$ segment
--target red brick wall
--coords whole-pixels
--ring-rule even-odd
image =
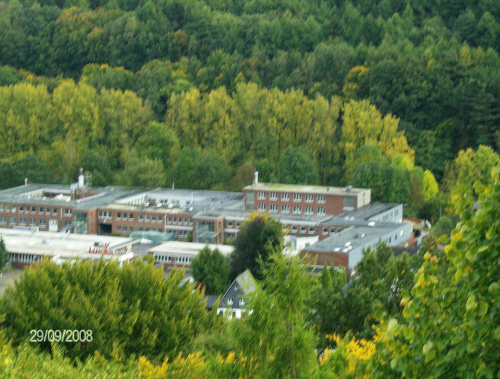
[[[349,257],[347,253],[330,253],[310,251],[303,251],[299,254],[303,258],[307,254],[308,258],[312,264],[316,258],[316,265],[321,266],[326,266],[324,265],[333,266],[339,266],[343,267],[347,270],[349,266]]]

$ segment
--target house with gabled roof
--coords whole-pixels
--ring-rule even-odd
[[[247,295],[256,290],[256,281],[248,268],[236,278],[232,283],[222,298],[217,309],[217,314],[223,314],[228,312],[229,318],[233,318],[240,319],[244,313],[252,311],[247,308]]]

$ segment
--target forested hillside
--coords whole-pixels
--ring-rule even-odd
[[[427,0],[293,1],[180,0],[136,1],[21,1],[0,2],[0,131],[1,187],[21,184],[22,180],[72,182],[80,165],[93,174],[93,185],[124,184],[163,186],[175,182],[177,186],[204,189],[239,188],[250,181],[255,168],[266,181],[288,180],[333,185],[352,184],[392,189],[374,192],[374,199],[409,203],[406,213],[434,219],[449,202],[449,195],[459,182],[453,169],[460,166],[459,156],[465,156],[477,172],[498,162],[500,110],[500,2],[491,0],[441,2]],[[284,174],[292,164],[295,171],[313,173],[292,178]],[[475,155],[487,156],[486,161],[476,162]],[[290,155],[300,158],[291,164]]]

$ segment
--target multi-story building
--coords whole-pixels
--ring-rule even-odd
[[[243,188],[243,192],[202,191],[178,189],[147,189],[112,186],[101,188],[86,188],[81,174],[78,183],[69,186],[59,185],[30,184],[0,191],[0,228],[28,229],[46,231],[127,236],[131,233],[152,231],[171,234],[176,239],[208,244],[222,244],[229,238],[235,237],[242,222],[254,211],[268,212],[281,221],[290,236],[303,237],[319,236],[319,254],[326,251],[339,235],[345,236],[345,230],[354,230],[366,227],[372,223],[396,228],[401,226],[403,209],[401,204],[371,204],[371,189],[326,187],[301,185],[268,184],[256,182]],[[379,228],[372,228],[369,235],[376,235],[385,232]],[[351,256],[348,267],[357,260]],[[314,251],[315,244],[309,247],[310,252]],[[405,237],[409,236],[405,229]]]
[[[266,211],[272,213],[303,215],[316,215],[323,216],[327,215],[334,216],[346,212],[361,208],[369,204],[371,200],[371,189],[365,189],[353,188],[349,186],[343,188],[323,186],[297,185],[271,184],[260,183],[256,182],[243,188],[243,196],[245,200],[245,209],[252,210]]]

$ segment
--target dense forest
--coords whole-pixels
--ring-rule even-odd
[[[239,190],[251,181],[254,169],[259,171],[263,181],[367,186],[373,189],[373,200],[404,202],[406,215],[425,217],[434,221],[450,208],[452,191],[464,185],[471,191],[473,182],[497,163],[500,140],[500,3],[491,0],[440,2],[406,0],[308,1],[161,0],[157,1],[0,1],[0,187],[4,188],[28,181],[72,182],[80,165],[91,175],[95,186],[113,184],[180,187]]]

